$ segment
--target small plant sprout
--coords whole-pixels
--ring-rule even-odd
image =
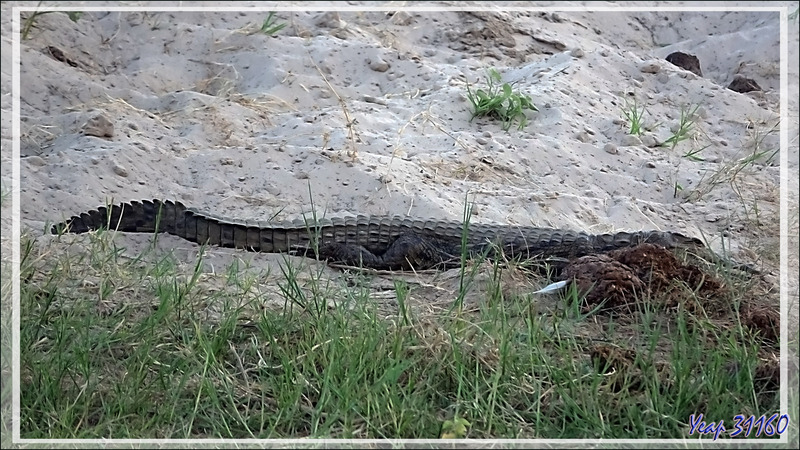
[[[640,135],[644,133],[644,129],[642,120],[643,116],[646,111],[644,106],[639,109],[638,101],[634,96],[632,101],[625,97],[625,106],[622,110],[623,114],[630,124],[629,134],[634,135]]]
[[[682,185],[678,182],[676,181],[674,184],[673,198],[677,198],[678,197],[678,193],[683,191],[683,189]]]
[[[677,130],[674,131],[672,136],[666,140],[660,146],[665,147],[669,146],[673,150],[677,144],[692,137],[695,123],[697,119],[697,112],[700,106],[699,104],[693,107],[681,107],[681,115]]]
[[[271,11],[261,26],[259,31],[270,36],[273,36],[279,31],[286,27],[287,23],[283,23],[277,24],[276,22],[275,13]]]
[[[456,416],[453,420],[446,420],[442,426],[441,439],[462,439],[466,437],[468,429],[471,425],[469,421],[461,417]]]
[[[510,83],[501,83],[502,78],[495,68],[491,68],[486,77],[487,89],[478,89],[473,92],[467,82],[468,97],[473,107],[471,120],[480,116],[496,117],[502,121],[502,129],[507,132],[513,123],[517,121],[519,131],[527,124],[527,118],[524,111],[529,110],[538,111],[530,96],[513,91]]]

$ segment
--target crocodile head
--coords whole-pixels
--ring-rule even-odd
[[[646,241],[649,243],[660,245],[666,248],[687,248],[696,247],[701,248],[706,246],[703,241],[697,238],[684,235],[679,233],[669,232],[658,232],[650,235]]]

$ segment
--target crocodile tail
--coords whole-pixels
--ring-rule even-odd
[[[108,207],[100,207],[73,217],[63,222],[54,225],[51,229],[51,234],[74,233],[84,233],[90,231],[102,229],[108,229],[126,232],[155,232],[157,226],[159,231],[186,237],[183,225],[186,208],[181,202],[154,200],[144,200],[112,205]]]
[[[122,232],[155,233],[168,233],[198,244],[206,244],[224,247],[245,249],[257,251],[288,251],[293,234],[271,228],[262,229],[257,224],[239,223],[216,217],[186,207],[178,201],[144,200],[112,205],[108,207],[101,207],[73,217],[50,228],[52,234],[79,233],[102,229],[116,230]],[[308,241],[301,236],[294,241],[300,244]]]

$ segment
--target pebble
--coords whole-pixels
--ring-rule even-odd
[[[629,134],[630,135],[625,135],[622,140],[622,145],[625,146],[640,146],[642,145],[642,141],[638,136]]]
[[[659,72],[662,66],[658,62],[654,61],[646,61],[639,67],[640,71],[644,73],[650,73],[654,74]]]
[[[585,52],[580,48],[573,48],[570,53],[573,57],[580,58],[584,56],[585,54]]]
[[[42,166],[46,165],[46,163],[43,158],[35,155],[33,156],[27,157],[26,159],[30,165],[37,166]]]
[[[412,21],[412,15],[405,11],[396,11],[392,16],[391,21],[393,24],[402,26],[409,25]]]
[[[339,13],[335,11],[329,11],[319,16],[316,21],[316,25],[324,27],[333,28],[343,28],[346,24],[340,17]]]
[[[387,62],[380,58],[371,59],[368,63],[370,68],[374,71],[381,72],[386,72],[390,66]]]
[[[365,95],[362,97],[365,102],[369,103],[378,104],[383,106],[387,106],[389,104],[388,103],[385,99],[381,98],[374,97],[369,95]]]
[[[641,143],[645,146],[649,148],[657,147],[658,143],[658,142],[655,136],[651,134],[645,134],[641,136],[640,137]]]
[[[604,150],[606,153],[613,154],[618,154],[619,152],[618,148],[615,144],[611,143],[609,143],[604,146]]]
[[[129,173],[127,169],[121,165],[116,163],[115,163],[113,167],[113,169],[114,173],[122,177],[127,177]]]
[[[114,131],[114,125],[107,117],[102,114],[98,114],[85,123],[81,128],[82,135],[93,136],[104,138],[109,137],[107,138],[113,137]]]

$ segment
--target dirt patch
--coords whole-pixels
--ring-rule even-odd
[[[701,77],[702,77],[702,72],[699,59],[695,56],[681,52],[674,52],[667,56],[666,60],[671,63],[679,67],[689,71]]]
[[[631,268],[615,260],[608,255],[600,254],[598,255],[589,255],[576,259],[565,268],[563,274],[565,278],[572,279],[577,286],[580,295],[586,297],[583,306],[585,312],[601,304],[603,309],[616,309],[634,303],[642,294],[646,290],[646,286]]]
[[[728,89],[740,93],[745,93],[755,91],[761,91],[763,90],[756,81],[750,78],[744,77],[737,74],[734,78],[734,80],[729,84]]]
[[[598,307],[602,310],[616,310],[628,307],[642,299],[650,298],[656,293],[665,307],[676,306],[681,300],[686,298],[686,288],[694,291],[697,298],[717,296],[727,291],[725,285],[711,275],[704,272],[698,267],[680,262],[672,251],[652,244],[642,244],[635,247],[612,251],[606,254],[584,256],[571,262],[564,268],[563,275],[565,279],[572,279],[581,295],[585,297],[583,307],[584,311],[590,311]]]
[[[751,330],[756,333],[760,333],[763,339],[774,343],[778,342],[780,334],[780,316],[779,311],[766,305],[759,305],[749,301],[742,304],[740,311],[740,316],[742,324]]]

